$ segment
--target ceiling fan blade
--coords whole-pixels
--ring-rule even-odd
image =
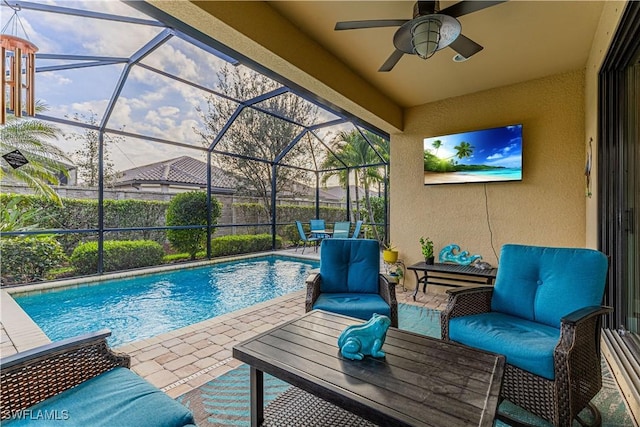
[[[451,16],[455,18],[468,14],[505,2],[505,0],[501,1],[471,1],[469,0],[465,1],[463,0],[444,9],[438,13]]]
[[[340,22],[336,23],[334,30],[338,31],[339,30],[364,29],[365,28],[391,27],[400,26],[409,21],[408,19],[398,20],[390,19],[385,20],[374,20],[352,21],[348,21]]]
[[[404,54],[405,53],[401,51],[397,49],[396,49],[385,62],[380,68],[378,71],[381,72],[387,72],[391,71]]]
[[[461,34],[448,46],[467,59],[469,58],[483,49],[483,47],[477,43]]]

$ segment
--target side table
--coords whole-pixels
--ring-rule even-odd
[[[429,272],[434,272],[451,274],[474,277],[484,279],[484,284],[492,285],[497,275],[497,268],[487,269],[485,270],[476,268],[472,266],[466,266],[462,265],[441,263],[427,264],[424,262],[420,262],[407,267],[407,269],[413,271],[416,277],[416,287],[413,296],[414,302],[420,286],[420,284],[423,284],[423,293],[426,292],[426,289],[429,278]]]

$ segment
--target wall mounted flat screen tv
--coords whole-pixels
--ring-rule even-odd
[[[509,181],[521,181],[523,161],[522,152],[522,123],[501,127],[433,137],[424,139],[424,185],[438,184],[479,183]]]

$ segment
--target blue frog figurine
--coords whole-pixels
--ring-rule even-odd
[[[386,316],[374,313],[371,319],[363,324],[348,326],[341,334],[338,339],[338,346],[340,347],[341,353],[345,358],[353,360],[362,360],[365,355],[371,355],[372,357],[381,358],[385,356],[385,352],[381,350],[388,329],[391,324],[391,320]]]

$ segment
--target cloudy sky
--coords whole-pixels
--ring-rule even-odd
[[[201,146],[201,141],[192,129],[201,127],[201,120],[195,108],[206,105],[207,93],[136,65],[131,71],[108,122],[108,128],[184,143],[197,147]],[[15,34],[11,29],[4,31],[28,39],[39,47],[39,54],[57,54],[128,58],[163,31],[162,27],[124,23],[23,9],[18,14],[25,33],[20,26]],[[61,118],[72,118],[76,115],[96,115],[98,122],[102,119],[124,68],[123,64],[41,72],[36,73],[36,99],[45,102],[50,109],[43,114]],[[216,72],[226,62],[176,37],[172,37],[144,59],[142,63],[208,88],[214,89]],[[183,155],[203,158],[199,152],[164,144],[153,143],[139,138],[128,138],[123,142],[109,149],[117,171]],[[150,19],[121,1],[90,0],[86,1],[36,1],[35,3]],[[82,62],[38,58],[36,68]],[[73,139],[60,138],[58,142],[66,152],[71,153],[79,148],[79,143]],[[3,3],[0,9],[3,29],[13,15],[13,11]],[[77,128],[60,125],[64,133],[83,132]],[[326,113],[322,119],[336,118]],[[335,133],[347,128],[331,129]]]

